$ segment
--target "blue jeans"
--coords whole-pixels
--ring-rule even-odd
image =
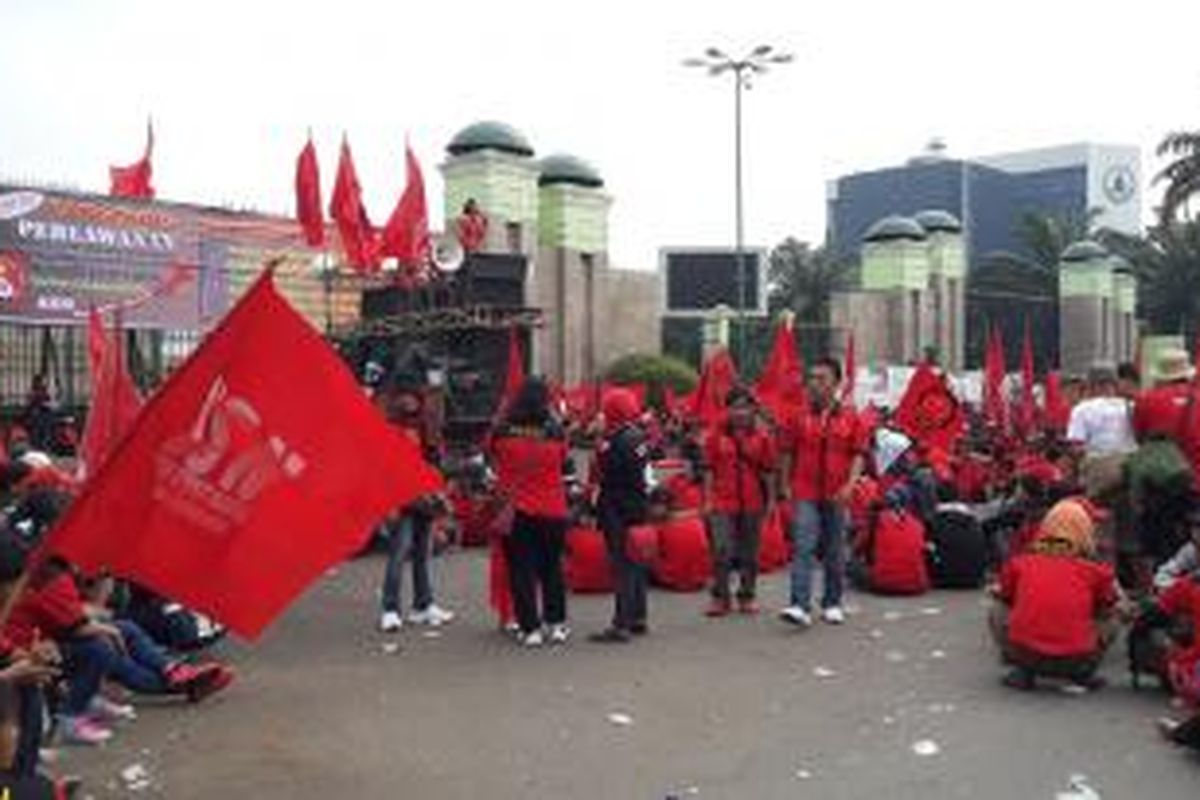
[[[824,571],[824,584],[821,605],[823,609],[840,606],[843,596],[845,560],[845,512],[838,504],[828,501],[797,501],[794,505],[791,531],[794,548],[791,570],[790,604],[809,610],[811,606],[811,591],[813,564],[817,551],[821,552]]]
[[[121,632],[126,650],[123,654],[107,639],[100,637],[80,637],[66,641],[63,648],[69,684],[64,712],[72,716],[85,713],[91,701],[98,693],[104,678],[108,677],[129,690],[144,694],[163,694],[169,690],[165,674],[171,663],[163,650],[159,648],[141,628],[134,623],[123,620],[115,623]]]
[[[398,522],[390,524],[386,565],[382,590],[382,611],[399,613],[402,587],[402,569],[406,557],[411,559],[413,580],[413,597],[412,610],[423,611],[434,602],[429,570],[431,519],[423,514],[404,513]]]

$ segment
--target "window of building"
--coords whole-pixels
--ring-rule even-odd
[[[517,253],[522,252],[522,225],[518,222],[508,222],[505,227],[506,231],[507,248],[510,253]]]

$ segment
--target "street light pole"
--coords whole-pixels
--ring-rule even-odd
[[[740,368],[745,369],[746,344],[747,340],[746,309],[747,304],[744,229],[743,163],[742,142],[742,95],[744,87],[749,89],[751,76],[765,74],[769,64],[785,64],[793,61],[793,55],[785,53],[775,53],[770,45],[760,45],[742,59],[732,59],[716,48],[711,47],[706,50],[703,58],[690,58],[683,62],[686,67],[705,68],[710,76],[716,77],[728,72],[734,77],[735,169],[735,254],[737,273],[737,319],[738,323],[737,358]]]

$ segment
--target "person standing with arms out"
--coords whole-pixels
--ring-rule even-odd
[[[602,402],[602,415],[605,434],[598,457],[599,485],[597,512],[598,523],[604,535],[614,584],[614,618],[607,629],[590,637],[591,641],[602,643],[627,643],[632,635],[643,635],[648,632],[646,591],[648,579],[647,568],[632,559],[629,550],[629,528],[644,522],[648,506],[646,477],[649,449],[644,433],[637,425],[639,410],[635,396],[627,389],[611,389],[605,395]]]
[[[388,522],[388,549],[382,592],[382,613],[379,626],[384,633],[399,631],[405,622],[401,610],[402,570],[406,557],[411,561],[413,584],[413,599],[408,622],[435,627],[448,623],[454,619],[454,613],[438,606],[434,601],[429,564],[431,553],[431,530],[441,499],[432,495],[415,499]],[[424,403],[420,390],[412,386],[399,386],[389,408],[389,417],[402,433],[421,445],[426,460],[435,465],[438,460],[436,450],[423,426]]]
[[[728,417],[726,423],[713,431],[706,441],[705,451],[707,466],[704,495],[704,512],[708,525],[713,563],[712,600],[705,614],[710,617],[723,617],[731,612],[730,573],[736,569],[739,575],[738,612],[745,614],[757,614],[756,589],[761,525],[768,500],[767,480],[774,467],[775,454],[772,440],[758,418],[758,411],[753,395],[744,387],[736,386],[727,395]]]
[[[838,400],[842,374],[840,362],[827,356],[815,363],[810,376],[810,409],[796,413],[788,423],[781,466],[784,479],[782,489],[784,499],[794,504],[792,531],[794,550],[791,571],[790,604],[779,614],[783,620],[804,628],[812,624],[811,585],[814,558],[818,551],[822,554],[824,574],[822,617],[828,624],[842,624],[846,620],[842,605],[844,583],[846,506],[854,483],[862,473],[866,436],[856,412]]]
[[[562,561],[568,518],[568,505],[563,479],[568,453],[565,430],[551,412],[549,391],[545,381],[529,377],[521,387],[491,445],[497,471],[500,491],[509,497],[515,510],[511,530],[503,542],[521,643],[528,647],[540,647],[547,636],[553,644],[564,644],[570,635],[566,620],[566,595]],[[543,621],[549,630],[543,633]]]

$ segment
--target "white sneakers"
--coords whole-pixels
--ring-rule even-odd
[[[564,623],[549,626],[544,634],[540,628],[527,634],[518,634],[517,639],[522,646],[532,648],[540,647],[547,642],[552,645],[561,645],[567,643],[571,632],[569,627]]]
[[[811,613],[805,608],[793,605],[785,608],[779,614],[780,618],[787,622],[800,627],[809,627],[814,623]],[[845,623],[846,617],[844,610],[836,605],[823,610],[821,616],[824,622],[831,625],[841,625]]]
[[[846,619],[845,613],[841,607],[833,606],[823,610],[822,615],[823,621],[828,624],[835,625],[840,625],[845,623]]]
[[[400,630],[403,626],[403,619],[399,613],[394,611],[387,611],[382,614],[379,625],[381,631],[385,633],[392,633]]]
[[[541,647],[544,643],[544,639],[541,629],[525,634],[521,635],[519,640],[522,646],[529,648],[536,648]]]
[[[800,606],[793,605],[785,608],[780,612],[780,618],[787,622],[800,627],[808,627],[812,625],[813,621],[811,615],[807,610]]]
[[[130,722],[136,720],[137,716],[135,708],[131,705],[123,704],[112,701],[102,695],[96,695],[89,704],[88,712],[94,720],[103,723]]]
[[[571,632],[569,627],[564,623],[551,625],[549,629],[549,640],[551,644],[564,644],[568,641]]]
[[[441,608],[435,604],[431,604],[427,608],[417,611],[410,612],[407,618],[410,623],[432,627],[438,627],[452,621],[455,617],[454,612]]]

